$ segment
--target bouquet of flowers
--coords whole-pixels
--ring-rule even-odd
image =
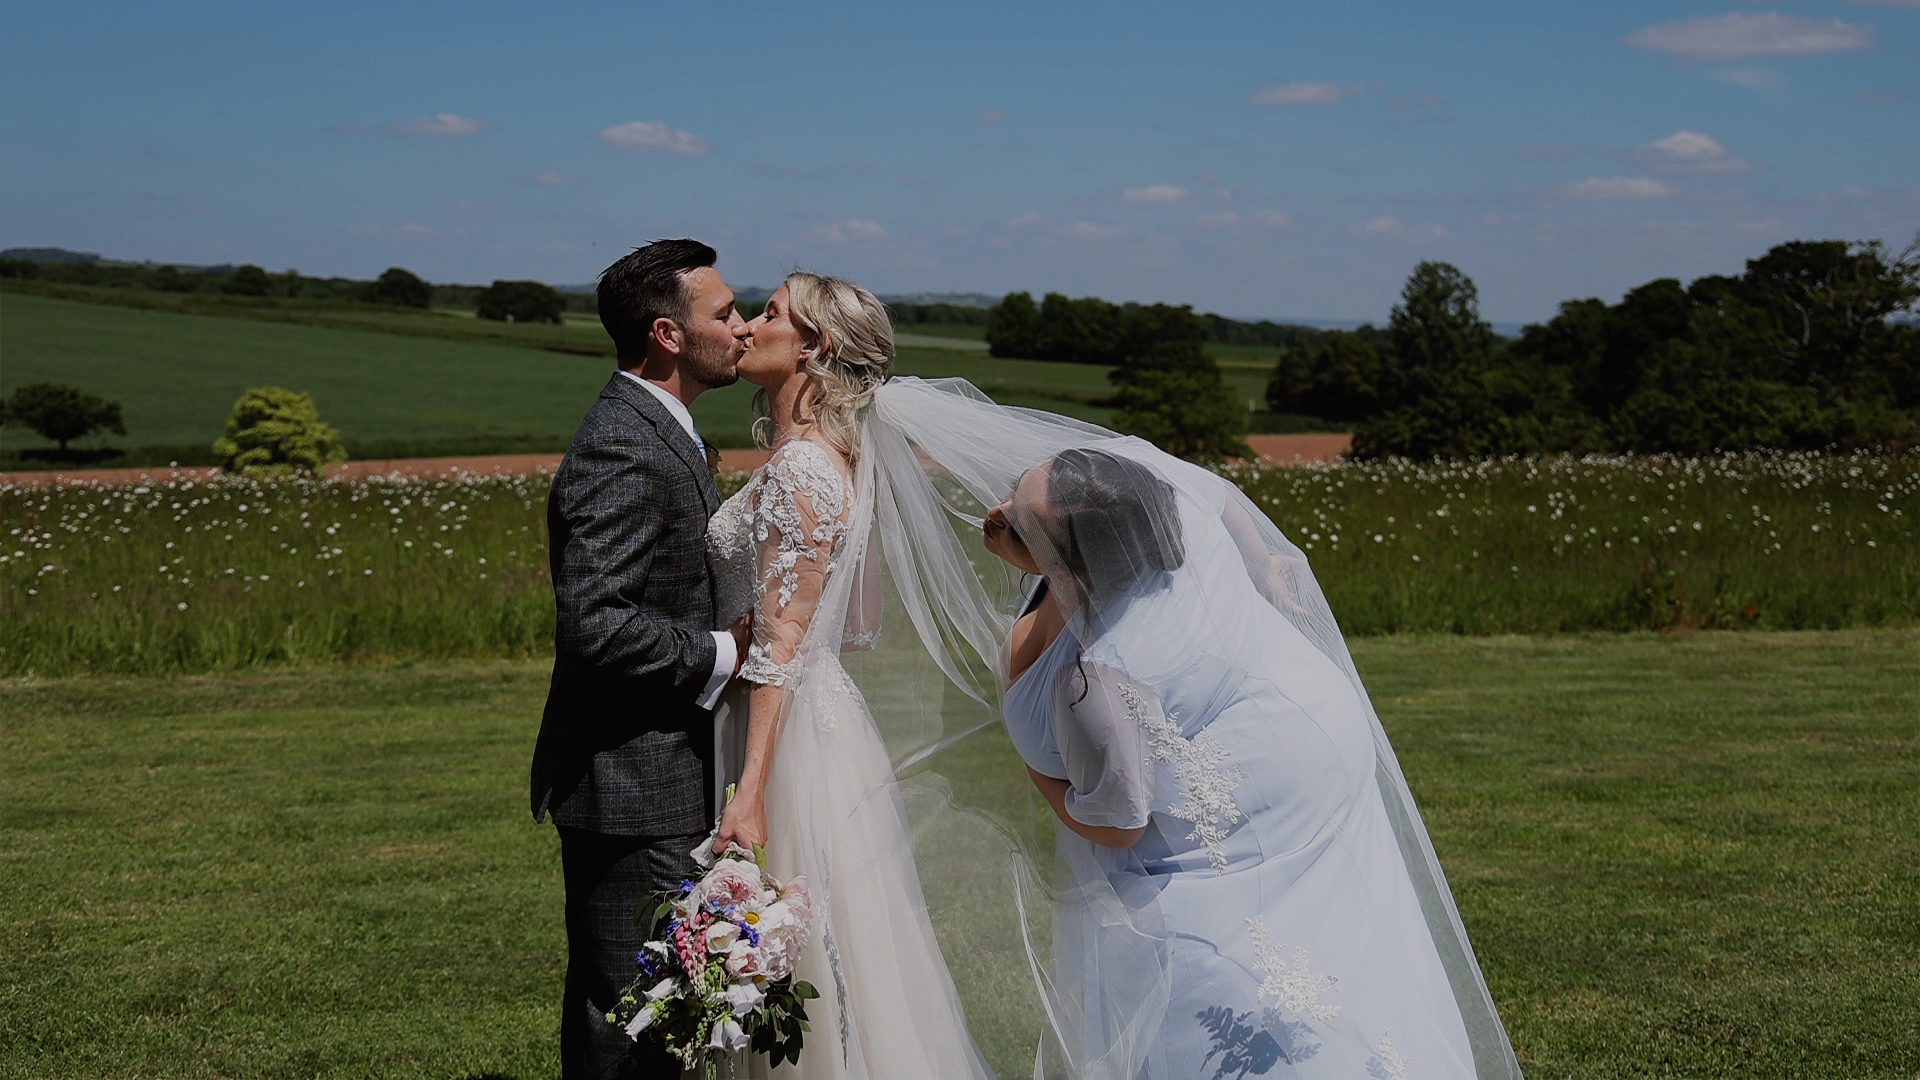
[[[718,1070],[708,1051],[765,1053],[775,1067],[785,1060],[797,1063],[808,1023],[804,1003],[820,995],[809,983],[792,979],[792,968],[809,937],[811,909],[807,880],[799,875],[783,884],[764,873],[764,852],[734,845],[715,856],[708,842],[694,856],[705,868],[697,880],[687,880],[639,914],[650,923],[648,939],[637,957],[641,975],[625,990],[607,1021],[624,1026],[631,1039],[651,1030],[688,1069],[700,1068],[711,1079]]]

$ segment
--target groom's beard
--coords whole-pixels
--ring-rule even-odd
[[[739,378],[737,369],[738,355],[735,349],[735,339],[729,338],[723,343],[710,343],[690,336],[683,360],[683,371],[695,381],[709,389],[733,385]]]

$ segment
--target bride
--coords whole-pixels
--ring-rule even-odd
[[[908,818],[887,751],[861,693],[841,665],[840,652],[872,645],[879,616],[878,553],[868,550],[874,513],[873,470],[861,438],[861,423],[894,360],[887,309],[868,290],[845,280],[797,271],[768,300],[737,371],[760,388],[771,429],[769,461],[716,514],[708,528],[709,553],[728,614],[754,606],[753,639],[739,676],[750,686],[737,795],[726,806],[715,843],[765,844],[769,871],[781,878],[804,873],[814,889],[814,932],[795,972],[823,995],[809,1010],[812,1028],[798,1064],[778,1073],[814,1077],[982,1077],[990,1075],[975,1046],[935,937],[915,869]]]

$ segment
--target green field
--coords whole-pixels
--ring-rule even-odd
[[[564,950],[556,841],[526,817],[526,768],[547,677],[542,661],[385,667],[356,666],[233,676],[0,680],[0,809],[0,1077],[460,1077],[489,1070],[527,1080],[554,1076]],[[1920,1069],[1920,730],[1920,637],[1910,630],[1840,633],[1520,638],[1399,637],[1356,641],[1355,651],[1421,806],[1523,1066],[1531,1077],[1910,1080]],[[1017,759],[996,731],[966,753],[940,758],[962,799],[1020,790]],[[963,988],[976,1019],[994,1014],[970,969]],[[927,865],[930,878],[969,869]]]
[[[539,444],[508,449],[561,449],[611,371],[610,358],[511,345],[507,339],[451,340],[407,329],[482,326],[531,340],[560,333],[560,327],[489,324],[454,316],[383,311],[322,311],[328,325],[136,308],[7,292],[0,294],[0,394],[26,383],[50,381],[75,385],[123,404],[129,434],[115,444],[203,449],[220,434],[232,402],[249,386],[276,385],[313,392],[323,416],[351,442],[475,443],[516,437]],[[993,359],[976,351],[938,348],[904,348],[896,366],[900,373],[968,377],[1001,400],[1103,420],[1110,412],[1087,404],[1112,392],[1103,368]],[[751,446],[751,386],[740,384],[704,395],[693,408],[703,433],[719,446]],[[572,321],[565,328],[574,341],[607,339],[597,323]],[[6,429],[0,448],[49,445],[21,429]],[[356,319],[379,329],[344,328]]]

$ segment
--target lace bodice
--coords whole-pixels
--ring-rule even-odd
[[[710,520],[708,534],[709,555],[723,610],[735,617],[749,607],[755,608],[753,639],[740,677],[761,684],[784,685],[797,672],[796,657],[826,582],[836,568],[849,528],[850,486],[843,457],[819,444],[803,438],[790,440],[774,451],[765,465]]]

